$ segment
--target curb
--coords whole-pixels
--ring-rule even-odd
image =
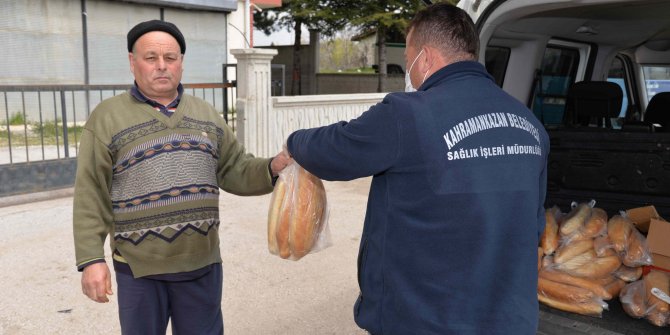
[[[68,188],[60,189],[41,192],[32,193],[16,195],[12,196],[0,197],[0,208],[5,207],[37,202],[49,200],[66,197],[70,197],[74,195],[74,190],[73,186]]]

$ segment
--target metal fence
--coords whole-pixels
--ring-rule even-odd
[[[108,98],[127,91],[131,85],[24,85],[20,86],[0,85],[0,165],[69,158],[76,156],[83,126],[91,112],[97,104]],[[234,129],[235,117],[234,105],[236,96],[235,81],[225,81],[221,83],[204,83],[184,84],[185,93],[199,97],[211,104]]]

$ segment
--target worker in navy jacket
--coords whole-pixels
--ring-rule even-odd
[[[325,180],[352,180],[370,175],[372,179],[358,259],[359,296],[354,307],[355,322],[374,335],[401,334],[536,334],[538,322],[537,279],[538,239],[544,227],[544,207],[549,139],[541,124],[525,106],[499,88],[480,63],[476,62],[479,40],[473,22],[463,10],[449,4],[436,4],[419,11],[408,29],[406,56],[409,85],[419,89],[415,92],[391,93],[356,119],[323,127],[296,131],[287,139],[287,149],[296,161],[307,170]]]

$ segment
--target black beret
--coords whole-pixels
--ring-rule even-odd
[[[148,21],[142,22],[132,28],[127,34],[128,52],[132,52],[133,47],[137,39],[146,33],[153,31],[162,31],[170,34],[175,38],[180,46],[181,52],[183,55],[185,52],[186,46],[184,37],[175,24],[169,22],[158,20],[152,20]]]

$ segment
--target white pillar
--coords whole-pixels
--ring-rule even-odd
[[[245,147],[247,151],[258,157],[270,157],[276,153],[271,152],[274,148],[274,139],[272,138],[274,123],[271,119],[271,60],[277,53],[277,49],[234,49],[230,52],[237,60],[237,98],[236,107],[237,117],[236,126],[237,138]]]

